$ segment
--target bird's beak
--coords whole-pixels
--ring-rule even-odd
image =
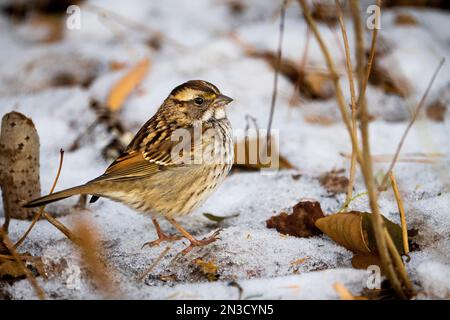
[[[233,101],[233,99],[225,95],[221,94],[219,95],[218,95],[215,101],[218,106],[224,106],[228,104]]]

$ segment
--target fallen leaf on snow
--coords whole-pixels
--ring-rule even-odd
[[[351,211],[341,213],[333,214],[323,218],[318,219],[315,224],[321,231],[327,235],[334,241],[344,247],[353,252],[366,253],[376,253],[376,242],[372,225],[372,214],[365,212]],[[384,217],[383,216],[384,223],[393,240],[396,247],[400,254],[404,254],[401,227]]]
[[[150,59],[146,58],[141,61],[134,67],[123,77],[115,84],[109,93],[106,104],[111,111],[116,111],[122,107],[125,100],[144,78],[148,71],[150,66]]]
[[[426,108],[426,114],[429,119],[438,122],[443,122],[445,117],[445,114],[447,110],[447,107],[442,101],[439,100],[435,101]]]
[[[266,221],[267,228],[274,228],[280,233],[298,237],[308,237],[322,233],[315,225],[315,221],[320,218],[325,217],[321,209],[319,201],[306,201],[301,201],[294,206],[292,214],[288,215],[287,213],[283,212],[278,215],[272,217]]]
[[[349,181],[347,177],[341,174],[346,170],[340,169],[342,170],[333,170],[325,173],[320,176],[319,179],[320,184],[329,192],[334,194],[338,193],[342,193],[346,192],[349,184]]]
[[[413,26],[418,24],[418,23],[415,17],[409,14],[405,13],[400,13],[396,15],[394,24],[395,23],[396,25],[409,26]]]

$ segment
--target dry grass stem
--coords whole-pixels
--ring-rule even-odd
[[[385,271],[398,297],[406,299],[400,280],[393,266],[386,242],[382,217],[377,204],[377,193],[374,185],[374,181],[370,151],[368,127],[369,117],[368,119],[367,107],[365,103],[357,103],[361,110],[361,130],[363,145],[362,154],[357,143],[357,138],[353,133],[352,128],[339,81],[334,64],[329,51],[323,40],[315,22],[312,18],[305,0],[298,0],[303,10],[304,16],[317,39],[324,55],[331,74],[335,77],[334,81],[336,89],[336,97],[343,120],[352,141],[352,146],[356,152],[357,158],[361,168],[369,197],[370,206],[374,217],[373,222],[373,226],[378,250]],[[370,58],[374,56],[376,45],[377,29],[374,29],[372,36],[372,44]],[[366,71],[365,79],[368,79],[371,69],[371,61],[369,61]],[[363,89],[360,94],[359,101],[364,101],[364,84]],[[381,5],[380,0],[377,5]]]
[[[140,280],[141,280],[150,273],[163,258],[164,258],[171,248],[171,245],[168,245],[155,260],[138,278]]]
[[[343,15],[339,0],[335,0],[335,3],[338,15],[338,19],[341,30],[344,43],[346,61],[347,73],[350,86],[351,102],[351,112],[352,128],[353,134],[357,139],[357,126],[356,103],[356,98],[352,64],[350,51],[347,33],[345,24],[343,20]],[[356,152],[352,146],[352,153],[350,165],[349,182],[346,197],[346,201],[350,200],[352,197],[354,183],[356,170]]]
[[[333,79],[334,84],[336,89],[336,97],[339,109],[343,119],[346,128],[350,135],[353,151],[354,149],[356,154],[358,162],[362,162],[362,155],[358,145],[357,138],[353,133],[350,119],[348,113],[346,104],[342,93],[342,89],[339,80],[339,76],[336,70],[336,68],[330,53],[318,29],[317,25],[312,17],[305,0],[298,0],[299,3],[303,10],[303,14],[311,30],[315,36],[324,55],[328,68]]]
[[[306,63],[308,59],[309,48],[310,40],[310,36],[311,32],[308,26],[307,25],[306,32],[306,36],[305,45],[303,50],[302,57],[300,61],[300,65],[299,70],[306,70]],[[289,101],[289,105],[291,106],[295,105],[299,100],[300,102],[299,91],[298,93],[301,83],[301,77],[298,77],[297,81],[296,81],[292,95]]]
[[[273,87],[272,97],[271,101],[270,114],[267,129],[267,135],[266,140],[267,146],[270,146],[270,142],[271,130],[277,95],[278,79],[281,62],[282,54],[282,45],[284,32],[285,16],[287,2],[288,1],[284,0],[281,9],[280,15],[279,34],[277,53],[277,65],[275,69]]]
[[[18,248],[23,242],[26,238],[34,226],[37,221],[39,220],[43,213],[45,206],[42,206],[36,213],[34,216],[32,221],[30,225],[26,231],[18,241],[14,244],[14,248]],[[53,193],[60,175],[62,167],[64,156],[64,151],[62,148],[60,151],[60,159],[58,168],[57,173],[52,186],[50,190],[49,195]]]
[[[355,298],[346,287],[342,284],[338,282],[337,282],[333,284],[333,286],[335,290],[339,295],[341,300],[355,300]]]
[[[378,29],[374,27],[372,34],[371,48],[361,90],[358,101],[358,107],[360,110],[360,126],[362,142],[362,162],[360,162],[362,172],[369,198],[369,202],[373,217],[372,221],[377,247],[383,267],[390,282],[398,297],[402,299],[407,299],[403,289],[402,284],[398,275],[393,266],[392,260],[388,250],[387,242],[384,231],[384,224],[381,213],[378,206],[378,194],[375,187],[370,148],[369,132],[368,128],[369,122],[369,117],[367,107],[365,100],[365,92],[370,74],[373,59],[375,55]],[[381,1],[377,0],[377,5],[381,8]],[[397,252],[398,259],[400,259]]]
[[[392,187],[398,207],[400,215],[401,220],[403,245],[404,251],[406,255],[409,253],[409,248],[408,237],[406,220],[405,215],[405,211],[402,198],[399,191],[395,176],[394,176],[393,172],[390,172],[390,179]]]
[[[108,19],[108,21],[116,23],[130,28],[136,30],[141,33],[146,33],[158,38],[163,38],[176,47],[177,49],[185,51],[186,47],[182,44],[176,40],[159,31],[148,26],[147,24],[141,23],[123,15],[106,8],[97,5],[91,4],[86,4],[82,8],[93,13],[101,17]]]
[[[414,293],[414,289],[412,284],[409,278],[407,273],[402,259],[398,252],[398,251],[393,241],[391,236],[387,230],[388,229],[384,228],[384,232],[387,244],[388,249],[391,255],[393,263],[395,267],[398,272],[403,283],[409,292],[409,294],[413,294]]]
[[[56,228],[60,231],[70,240],[75,243],[78,241],[79,237],[75,235],[65,226],[60,222],[45,211],[42,214],[44,218]]]
[[[384,177],[380,186],[379,187],[379,191],[384,190],[388,177],[389,179],[389,174],[393,169],[398,158],[402,147],[405,140],[412,126],[416,120],[420,112],[423,107],[430,90],[439,72],[445,61],[444,57],[440,62],[433,75],[427,87],[427,88],[422,97],[413,114],[411,119],[406,128],[398,145],[395,153],[391,163]]]

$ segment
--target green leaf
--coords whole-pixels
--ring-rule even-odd
[[[239,213],[228,216],[219,216],[209,213],[203,213],[204,216],[208,219],[212,221],[219,222],[220,222],[226,219],[234,218],[239,216]]]

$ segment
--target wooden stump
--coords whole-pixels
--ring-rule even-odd
[[[27,201],[40,196],[39,161],[39,138],[32,120],[20,113],[16,112],[10,112],[3,117],[1,126],[0,141],[0,186],[2,190],[5,215],[5,224],[7,225],[9,218],[26,219],[32,218],[37,209],[33,208],[23,208],[22,205]]]

